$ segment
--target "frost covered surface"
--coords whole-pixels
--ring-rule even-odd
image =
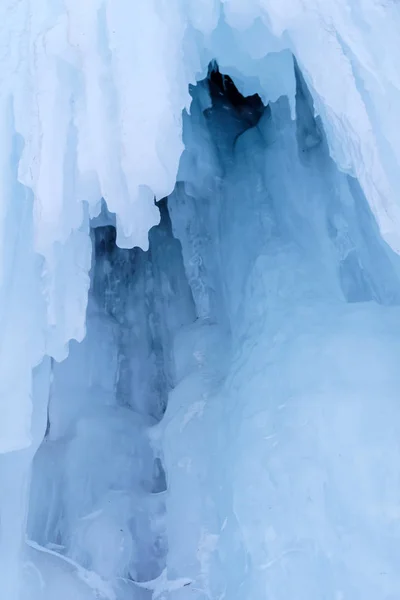
[[[2,328],[0,367],[0,596],[8,600],[144,599],[152,597],[296,600],[398,599],[399,594],[398,409],[399,283],[399,169],[399,7],[394,1],[294,0],[157,1],[69,0],[58,3],[5,0],[0,7],[2,84],[0,93],[1,245],[0,309]],[[238,106],[202,81],[213,58],[244,95],[259,94],[266,108],[255,118],[247,103]]]

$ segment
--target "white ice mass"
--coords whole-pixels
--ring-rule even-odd
[[[0,13],[0,600],[400,600],[400,2],[389,0],[1,0]]]

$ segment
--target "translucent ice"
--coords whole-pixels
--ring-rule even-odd
[[[168,595],[175,598],[364,599],[398,600],[400,587],[398,572],[399,512],[397,477],[399,431],[397,358],[400,322],[399,253],[400,72],[398,62],[400,12],[397,2],[386,0],[209,0],[87,1],[5,0],[1,3],[0,200],[0,597],[9,600],[46,600],[99,597],[121,599]]]
[[[397,359],[400,329],[398,257],[382,243],[357,182],[339,172],[329,155],[320,121],[315,121],[307,90],[297,74],[296,122],[291,121],[288,103],[282,99],[265,111],[258,125],[237,136],[237,113],[234,106],[216,102],[205,112],[199,110],[202,95],[194,90],[194,102],[185,132],[186,149],[177,181],[191,164],[190,183],[180,182],[168,201],[175,236],[181,240],[184,264],[200,320],[176,335],[174,348],[177,375],[162,425],[169,490],[166,513],[169,547],[167,564],[171,570],[193,578],[194,584],[180,598],[316,598],[395,598],[400,586],[397,569],[398,549],[397,477],[399,424]],[[215,152],[223,143],[225,150],[215,162]],[[198,136],[198,130],[208,130],[208,136]]]
[[[84,3],[74,0],[58,3],[4,0],[0,11],[3,51],[0,57],[3,79],[0,106],[3,231],[24,238],[28,255],[34,248],[44,257],[37,267],[28,267],[43,306],[31,311],[22,302],[10,301],[14,278],[9,270],[12,241],[3,235],[2,271],[3,307],[12,302],[17,315],[9,321],[15,330],[23,315],[29,322],[12,347],[25,347],[26,371],[21,360],[21,376],[7,368],[9,384],[21,409],[11,422],[4,405],[0,422],[9,424],[1,445],[4,450],[28,445],[30,372],[45,354],[65,358],[68,340],[83,338],[90,258],[88,238],[88,216],[97,216],[102,196],[116,216],[119,246],[147,245],[147,231],[159,218],[152,198],[162,198],[173,190],[182,149],[182,109],[189,107],[188,85],[205,75],[209,60],[216,58],[224,71],[234,77],[239,89],[247,95],[258,92],[265,104],[287,95],[294,117],[295,93],[292,51],[305,77],[326,132],[330,153],[340,169],[357,177],[385,239],[399,251],[398,168],[400,148],[396,134],[400,115],[398,97],[400,86],[396,49],[399,44],[399,16],[397,3],[372,0],[313,0],[305,4],[297,0],[277,4],[269,0],[184,2],[174,0],[166,4],[152,0],[139,7],[129,1],[93,0]],[[25,219],[18,227],[11,224],[17,190],[32,199],[24,201]],[[33,327],[41,321],[38,334]]]

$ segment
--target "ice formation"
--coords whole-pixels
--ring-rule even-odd
[[[145,600],[159,598],[226,600],[396,600],[400,597],[399,378],[396,354],[400,348],[400,140],[399,4],[394,0],[151,0],[144,2],[103,0],[3,0],[1,7],[1,200],[0,515],[0,600]]]

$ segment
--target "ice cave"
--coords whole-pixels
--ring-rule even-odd
[[[400,3],[396,0],[2,0],[0,7],[0,196],[0,600],[400,600]]]

